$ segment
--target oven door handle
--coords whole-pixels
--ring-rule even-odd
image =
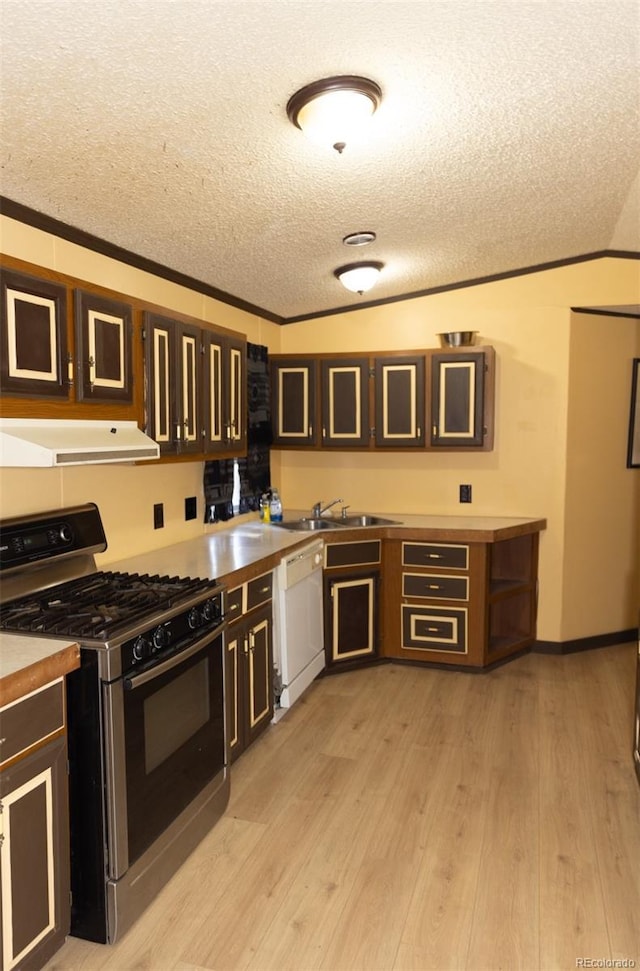
[[[196,654],[206,645],[222,633],[225,625],[221,625],[184,650],[140,673],[123,679],[125,690],[132,690],[160,676]]]

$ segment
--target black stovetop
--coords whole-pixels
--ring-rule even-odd
[[[202,591],[203,595],[215,586],[215,581],[198,579],[98,571],[9,601],[0,607],[0,630],[79,638],[103,640],[147,620],[150,625],[160,613],[175,607]]]

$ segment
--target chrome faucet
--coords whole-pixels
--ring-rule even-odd
[[[344,501],[342,498],[336,498],[323,507],[322,505],[322,501],[318,501],[312,508],[312,514],[313,518],[319,518],[327,511],[333,506]]]

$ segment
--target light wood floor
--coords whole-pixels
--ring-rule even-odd
[[[633,961],[640,969],[640,791],[630,758],[636,646],[630,644],[566,656],[527,655],[489,673],[477,675],[389,664],[316,681],[305,697],[234,765],[229,810],[136,925],[115,947],[102,947],[70,938],[48,966],[48,971],[85,969],[201,971],[343,969],[351,971],[574,969],[584,961]]]

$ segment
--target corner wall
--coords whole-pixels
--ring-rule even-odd
[[[619,543],[605,542],[579,529],[569,497],[575,492],[574,467],[579,460],[585,470],[580,475],[593,477],[610,445],[601,435],[583,438],[576,435],[576,416],[582,409],[576,375],[599,368],[617,387],[617,394],[607,400],[608,422],[626,439],[630,390],[629,379],[623,376],[640,338],[640,321],[630,319],[615,331],[619,318],[572,315],[571,306],[640,303],[640,279],[636,261],[604,259],[284,327],[282,351],[288,353],[385,350],[438,347],[440,331],[477,329],[479,342],[494,345],[497,354],[495,447],[491,453],[429,453],[281,452],[281,491],[286,507],[309,508],[315,501],[339,496],[356,511],[543,517],[549,522],[540,542],[538,638],[558,642],[628,629],[637,625],[638,587],[637,566],[640,544],[637,528],[639,472],[616,466],[600,496],[584,497],[583,516],[594,503],[600,517],[606,512],[604,494],[615,495],[615,535],[626,537]],[[580,568],[597,556],[607,572],[607,605],[584,596]],[[473,504],[459,505],[458,488],[462,482],[473,485]],[[594,320],[599,320],[597,340],[580,342],[580,326],[595,328]]]

